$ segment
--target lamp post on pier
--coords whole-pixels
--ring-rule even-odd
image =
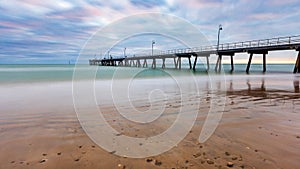
[[[217,52],[218,57],[215,69],[216,72],[220,72],[221,70],[221,63],[222,57],[219,53],[219,49],[220,35],[221,30],[223,29],[221,24],[219,25],[218,34],[217,49],[216,54]]]
[[[124,58],[126,58],[126,46],[124,49]]]
[[[152,57],[153,55],[153,47],[155,43],[155,42],[156,41],[152,40]]]
[[[217,47],[217,52],[219,49],[220,35],[221,30],[223,29],[221,23],[219,26],[218,32],[218,36]]]

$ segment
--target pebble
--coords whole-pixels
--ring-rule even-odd
[[[57,155],[61,155],[63,153],[59,152],[58,151]]]
[[[229,167],[233,167],[234,165],[235,164],[231,162],[227,162],[227,166]]]
[[[237,157],[232,157],[232,160],[237,160]]]
[[[161,161],[155,160],[155,165],[159,166],[163,164],[162,163]]]
[[[149,158],[145,160],[147,161],[145,162],[152,162],[154,160],[150,158]]]
[[[197,158],[202,155],[201,154],[200,152],[193,155],[194,158]]]
[[[296,136],[296,138],[300,138],[300,136]]]
[[[208,159],[207,158],[207,163],[210,164],[214,164],[214,162],[212,160]]]
[[[230,156],[230,153],[229,152],[225,152],[226,157],[227,156]]]
[[[43,163],[47,161],[47,159],[43,159],[39,161],[39,163]]]

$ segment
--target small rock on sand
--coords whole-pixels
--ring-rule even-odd
[[[227,156],[230,156],[230,153],[229,152],[225,152],[226,157]]]
[[[201,154],[199,151],[199,153],[193,154],[194,159],[195,158],[197,158],[202,155]]]
[[[234,165],[234,163],[232,162],[227,162],[227,166],[229,167],[233,167]]]
[[[214,164],[214,161],[213,161],[209,159],[207,159],[207,163],[210,164]]]
[[[155,160],[155,165],[159,166],[163,164],[162,163],[161,161]]]
[[[152,162],[153,160],[154,159],[148,158],[147,157],[146,162]]]
[[[58,151],[57,155],[61,155],[63,153],[59,152]]]
[[[39,161],[39,163],[43,163],[47,161],[47,159],[43,159]]]
[[[235,157],[232,157],[232,160],[237,160],[239,158]]]

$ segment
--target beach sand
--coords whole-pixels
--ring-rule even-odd
[[[0,121],[0,169],[19,168],[57,168],[61,169],[90,168],[108,169],[113,168],[133,169],[148,168],[166,168],[170,169],[185,168],[197,169],[218,168],[254,168],[273,169],[277,168],[294,169],[300,167],[300,108],[299,77],[289,76],[284,79],[273,76],[263,76],[233,77],[226,81],[227,90],[222,92],[226,94],[226,103],[222,119],[213,135],[204,143],[198,142],[200,132],[211,105],[209,96],[202,97],[197,120],[188,135],[180,143],[170,150],[160,155],[137,159],[117,156],[112,152],[107,152],[92,141],[86,134],[79,123],[74,109],[72,97],[72,84],[68,82],[24,84],[17,84],[12,86],[4,85],[0,87],[1,96],[0,103],[1,108]],[[115,107],[108,101],[98,105],[102,112],[109,120],[110,125],[124,135],[136,137],[149,137],[160,133],[170,126],[177,114],[168,114],[155,121],[151,126],[143,125],[130,122],[119,116]],[[166,112],[173,112],[180,108],[180,102],[175,97],[167,103]],[[140,99],[136,99],[132,103],[140,110],[147,109],[148,103]],[[195,101],[195,96],[191,95],[191,102]]]

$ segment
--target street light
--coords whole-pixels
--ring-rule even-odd
[[[223,29],[221,23],[219,26],[218,33],[218,37],[217,48],[217,52],[219,50],[219,46],[220,36],[220,31]]]
[[[126,46],[124,49],[124,59],[126,56]]]
[[[221,69],[221,61],[222,57],[223,56],[219,55],[219,48],[220,36],[220,32],[222,29],[222,25],[221,24],[219,25],[218,34],[217,48],[217,52],[216,52],[218,56],[218,59],[216,64],[215,71],[217,72],[218,67],[219,69],[219,73]]]
[[[153,55],[153,46],[155,43],[154,39],[153,41],[152,39],[152,57]]]

